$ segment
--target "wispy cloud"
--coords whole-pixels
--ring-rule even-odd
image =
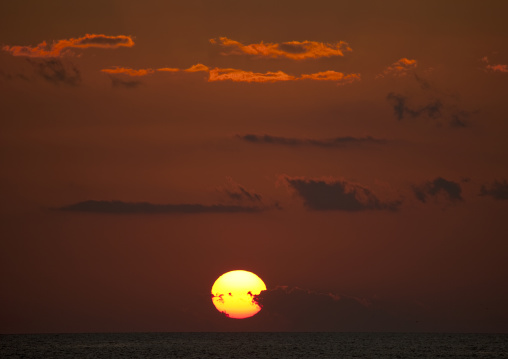
[[[164,68],[160,68],[155,71],[166,72],[177,72],[181,70],[178,68],[170,68],[166,67]]]
[[[257,144],[268,144],[288,146],[296,147],[309,146],[328,148],[343,148],[347,146],[367,144],[385,144],[389,141],[381,139],[377,139],[370,136],[364,137],[356,137],[348,136],[325,139],[318,139],[300,138],[286,137],[267,135],[246,134],[244,135],[237,135],[236,137],[246,142]]]
[[[253,206],[228,205],[216,204],[211,205],[197,204],[156,204],[145,202],[103,201],[90,200],[62,207],[57,209],[64,211],[98,213],[121,214],[189,214],[212,213],[254,213],[262,211],[262,208]]]
[[[361,78],[360,74],[345,74],[341,72],[331,71],[326,71],[322,72],[308,74],[302,74],[300,79],[305,80],[329,81],[333,81],[342,84],[350,83],[356,81],[360,80]]]
[[[225,37],[221,37],[217,39],[210,39],[210,43],[219,45],[225,49],[224,55],[249,55],[258,57],[273,58],[284,58],[296,60],[336,56],[344,56],[344,51],[353,51],[346,42],[340,41],[333,43],[327,43],[311,41],[293,41],[281,43],[266,43],[262,42],[253,44],[245,45],[237,41]]]
[[[499,181],[495,180],[492,184],[488,185],[483,185],[481,188],[480,195],[483,196],[489,196],[497,200],[508,200],[508,182],[506,179]]]
[[[208,82],[221,81],[246,82],[270,82],[289,81],[294,80],[297,78],[287,74],[281,71],[273,72],[259,73],[235,69],[228,68],[224,69],[218,68],[210,69]]]
[[[408,104],[408,97],[397,93],[392,92],[387,95],[387,99],[393,106],[394,113],[397,119],[400,120],[404,119],[406,117],[416,118],[424,116],[431,118],[436,118],[441,116],[441,112],[443,108],[442,102],[438,99],[419,107],[410,107]]]
[[[134,42],[130,36],[121,35],[115,36],[109,36],[101,34],[87,34],[82,37],[59,40],[49,44],[45,41],[35,46],[5,46],[1,49],[15,56],[20,56],[40,58],[60,57],[68,53],[71,48],[94,48],[113,49],[121,47],[130,47],[134,46]]]
[[[285,181],[289,187],[293,189],[304,201],[304,205],[311,210],[315,210],[326,211],[326,210],[339,211],[355,212],[367,210],[387,210],[394,211],[398,209],[401,203],[400,201],[382,201],[368,189],[360,185],[336,179],[311,179],[300,177],[296,177],[282,176],[281,179]]]
[[[392,92],[387,95],[387,100],[392,106],[394,115],[397,120],[425,118],[428,119],[438,120],[437,125],[442,120],[446,121],[450,127],[457,128],[465,128],[470,126],[469,118],[474,112],[468,111],[461,109],[456,105],[448,103],[446,99],[436,98],[428,98],[423,104],[419,105],[414,104],[414,99],[408,96]],[[416,76],[417,81],[421,84],[422,87],[430,85]]]
[[[154,73],[156,71],[152,69],[136,69],[121,67],[113,67],[115,68],[105,69],[100,70],[105,73],[114,74],[123,74],[131,76],[143,76]]]
[[[389,66],[380,74],[375,77],[382,78],[388,76],[405,76],[412,72],[417,68],[418,64],[416,60],[412,59],[405,58],[401,58]]]
[[[441,177],[438,177],[432,181],[425,182],[424,184],[417,186],[413,186],[413,191],[416,198],[423,203],[426,203],[429,197],[435,198],[443,194],[445,198],[451,202],[462,201],[463,199],[461,195],[462,190],[460,184],[456,182],[447,180]]]
[[[299,76],[290,75],[282,71],[261,73],[257,73],[238,69],[234,69],[228,68],[224,69],[218,68],[210,69],[209,82],[220,81],[247,82],[270,83],[284,81],[314,80],[317,81],[330,81],[335,82],[338,84],[345,84],[360,80],[360,74],[346,74],[334,71],[328,71],[311,74],[303,74]]]

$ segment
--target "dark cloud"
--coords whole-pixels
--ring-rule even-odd
[[[278,330],[291,331],[381,331],[421,330],[418,320],[424,317],[423,309],[415,303],[404,304],[409,308],[409,313],[395,310],[381,302],[329,293],[323,293],[297,288],[290,288],[286,286],[278,286],[273,289],[264,291],[256,298],[263,308],[257,316],[263,321],[267,322],[272,321]]]
[[[452,181],[449,181],[441,177],[438,177],[432,181],[428,181],[422,185],[413,187],[413,191],[417,199],[423,203],[427,202],[428,197],[435,197],[443,193],[447,199],[451,201],[463,201],[461,194],[462,190],[460,184]]]
[[[134,80],[122,79],[115,76],[110,76],[112,86],[118,88],[135,88],[139,87],[142,83],[142,82],[138,80]]]
[[[57,209],[64,211],[99,213],[122,214],[169,214],[173,213],[178,214],[216,213],[250,213],[259,212],[264,209],[256,207],[228,205],[216,204],[212,205],[194,204],[156,204],[145,202],[102,201],[93,200],[89,200],[66,206]]]
[[[420,118],[435,119],[440,119],[448,123],[449,126],[455,128],[463,128],[470,127],[469,117],[477,111],[467,111],[460,108],[457,103],[457,96],[445,93],[429,83],[425,78],[414,72],[414,78],[419,85],[423,93],[432,94],[433,99],[428,99],[421,106],[413,105],[415,101],[412,97],[392,92],[387,95],[387,101],[392,105],[394,114],[399,121],[407,118],[414,119]]]
[[[405,96],[391,92],[387,96],[387,100],[391,103],[393,107],[394,113],[398,120],[402,120],[406,117],[416,118],[420,117],[437,118],[441,116],[441,112],[443,108],[443,103],[439,100],[435,100],[425,105],[418,108],[408,106],[408,98]]]
[[[498,200],[508,200],[508,182],[505,178],[505,180],[498,181],[494,181],[490,186],[483,185],[481,188],[480,195],[483,196],[490,196],[495,199]]]
[[[57,85],[62,84],[73,86],[78,86],[81,82],[81,75],[79,70],[69,62],[64,62],[56,58],[47,58],[49,59],[42,58],[38,59],[32,58],[27,58],[28,63],[30,63],[38,76],[49,82]]]
[[[384,202],[378,199],[370,190],[359,185],[348,183],[344,181],[334,180],[330,181],[315,179],[293,178],[285,176],[283,178],[286,182],[304,201],[304,205],[310,209],[315,210],[334,210],[356,212],[354,211],[373,210],[397,210],[401,203],[400,201]]]
[[[245,134],[247,135],[237,135],[238,138],[247,142],[259,144],[272,144],[290,146],[305,146],[328,147],[343,147],[348,145],[361,144],[384,144],[388,142],[387,140],[373,138],[369,136],[360,138],[351,136],[339,137],[328,139],[318,140],[314,139],[296,138],[266,135]]]

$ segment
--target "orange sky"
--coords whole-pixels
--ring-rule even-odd
[[[501,1],[426,2],[248,1],[56,1],[49,5],[30,0],[0,3],[0,181],[2,193],[0,239],[0,333],[136,331],[409,331],[508,332],[506,215],[508,208],[508,104],[507,2]],[[212,284],[221,274],[236,269],[250,270],[261,277],[269,289],[261,295],[263,310],[251,319],[231,320],[216,311],[209,297]]]

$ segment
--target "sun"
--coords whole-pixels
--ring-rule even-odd
[[[257,275],[251,272],[243,270],[234,270],[221,275],[214,283],[211,291],[213,304],[215,305],[216,309],[231,318],[240,319],[251,317],[256,314],[261,310],[261,306],[257,302],[255,296],[259,295],[261,291],[266,290],[266,285]]]

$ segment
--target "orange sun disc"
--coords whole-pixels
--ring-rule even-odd
[[[234,270],[221,275],[214,283],[211,291],[213,304],[215,305],[216,309],[224,314],[228,317],[238,319],[242,319],[250,317],[256,314],[261,310],[261,306],[257,303],[256,298],[266,287],[263,281],[255,274],[251,272],[242,270]]]

